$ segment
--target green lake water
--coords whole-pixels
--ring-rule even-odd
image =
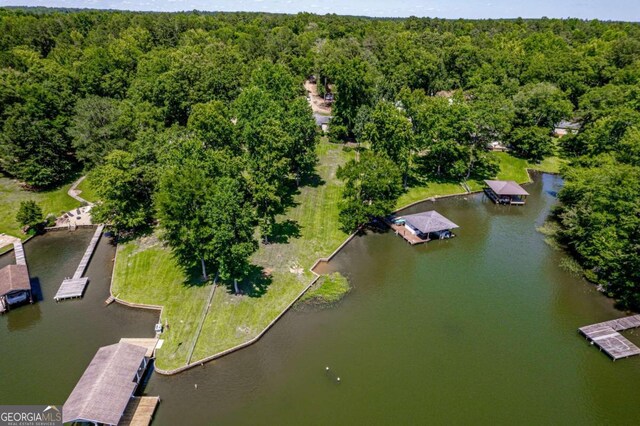
[[[563,255],[549,247],[537,229],[544,221],[562,182],[555,176],[541,175],[526,189],[532,194],[525,207],[498,207],[480,195],[438,200],[413,207],[409,212],[435,209],[460,225],[456,238],[412,247],[391,232],[356,237],[327,266],[348,276],[354,289],[337,305],[328,309],[297,309],[289,312],[256,345],[176,376],[153,375],[144,392],[162,397],[153,425],[246,424],[603,424],[636,425],[640,418],[640,357],[613,362],[576,333],[579,326],[624,316],[592,286],[557,267]],[[63,403],[99,345],[115,342],[120,336],[150,336],[157,314],[112,305],[104,308],[110,274],[108,269],[114,249],[103,241],[101,262],[92,262],[89,272],[92,281],[83,300],[57,304],[50,299],[62,278],[72,272],[83,250],[69,249],[71,241],[84,247],[91,235],[38,238],[26,245],[32,275],[39,274],[46,300],[0,317],[0,340],[3,350],[1,403]],[[640,344],[640,330],[624,333],[631,340]],[[56,255],[57,262],[45,260]]]

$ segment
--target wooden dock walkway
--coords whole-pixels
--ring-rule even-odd
[[[159,396],[143,396],[141,397],[132,397],[123,414],[118,426],[146,426],[151,423],[153,415],[160,400]]]
[[[88,283],[88,277],[83,277],[87,267],[101,237],[105,226],[101,223],[97,228],[79,264],[73,276],[74,277],[64,279],[54,298],[57,301],[72,298],[81,298]]]
[[[147,349],[147,353],[145,355],[147,358],[151,358],[155,357],[155,350],[158,343],[159,338],[121,338],[120,341],[122,343],[126,343],[134,345],[143,347]]]
[[[395,224],[389,220],[385,220],[388,226],[394,231],[396,235],[398,235],[402,237],[408,242],[412,245],[421,244],[430,241],[429,239],[423,239],[407,230],[403,225],[399,225]]]
[[[23,246],[21,241],[17,241],[13,243],[14,251],[16,263],[18,265],[22,265],[27,266],[26,259]]]
[[[640,327],[640,315],[635,315],[591,325],[579,328],[579,332],[614,360],[625,358],[636,355],[640,355],[640,348],[624,337],[618,332],[630,329]]]

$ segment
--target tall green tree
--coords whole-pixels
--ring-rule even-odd
[[[245,183],[240,181],[239,163],[224,152],[210,149],[200,139],[189,137],[182,137],[174,140],[171,147],[163,156],[163,166],[155,198],[160,224],[164,230],[163,237],[171,247],[180,264],[188,268],[199,262],[202,269],[203,278],[208,279],[207,265],[217,268],[226,276],[238,278],[247,262],[248,257],[255,249],[252,235],[253,231],[253,210],[249,204]],[[238,220],[234,222],[235,213]]]
[[[374,88],[374,79],[373,74],[368,63],[360,58],[346,59],[334,72],[334,78],[336,89],[336,93],[333,112],[334,116],[333,121],[335,125],[341,125],[345,127],[349,135],[353,135],[354,126],[355,126],[357,113],[360,107],[371,104]]]
[[[44,218],[43,213],[41,208],[35,201],[31,200],[27,200],[25,201],[21,201],[18,211],[16,214],[16,219],[20,225],[29,229],[38,229],[42,227]]]
[[[390,102],[385,101],[381,101],[373,109],[370,115],[368,122],[364,127],[363,138],[371,142],[371,146],[373,151],[386,156],[394,162],[402,171],[405,187],[414,147],[414,135],[411,122],[401,109]]]
[[[102,162],[107,153],[116,149],[126,149],[130,135],[130,123],[125,122],[119,102],[113,99],[94,96],[90,96],[79,100],[76,104],[75,113],[68,131],[72,139],[72,144],[76,151],[76,156],[88,169]]]
[[[207,246],[211,251],[220,276],[224,280],[233,280],[236,292],[238,292],[237,280],[245,278],[249,269],[249,258],[257,248],[257,243],[254,238],[255,213],[243,182],[237,178],[225,176],[213,181],[213,189],[204,207],[204,216],[211,222],[207,224],[212,231]]]
[[[230,114],[227,107],[220,101],[211,101],[204,104],[195,104],[192,108],[187,124],[187,128],[195,132],[198,138],[205,142],[208,147],[216,149],[228,148],[229,149],[236,149],[236,143],[237,143],[234,126],[231,120]]]
[[[567,169],[565,175],[565,184],[559,194],[560,205],[555,211],[560,223],[560,239],[577,258],[585,269],[588,278],[603,285],[610,295],[619,299],[625,307],[636,308],[640,306],[640,167],[617,163],[611,157],[603,156],[593,160],[590,166],[584,167],[575,166]]]
[[[277,120],[269,119],[263,123],[255,124],[247,129],[244,134],[244,141],[246,149],[245,156],[247,180],[256,210],[261,234],[266,243],[272,234],[276,216],[284,211],[286,204],[285,200],[290,190],[289,184],[291,165],[287,155],[289,147],[293,145],[292,136],[285,131]]]
[[[125,233],[134,232],[151,224],[154,214],[152,199],[155,186],[152,170],[153,166],[142,162],[133,153],[114,149],[105,159],[104,163],[95,169],[92,175],[93,186],[100,201],[92,208],[92,217],[94,222],[101,223],[107,223],[113,226],[118,233]]]
[[[545,128],[551,131],[556,123],[562,119],[572,118],[573,105],[566,98],[565,94],[552,83],[543,83],[531,84],[524,87],[515,95],[513,100],[515,108],[515,124],[522,127],[531,126],[537,126]]]
[[[537,161],[541,160],[546,156],[552,153],[553,149],[552,139],[548,132],[548,130],[540,127],[533,126],[531,127],[517,128],[511,133],[509,140],[512,147],[515,153],[520,156]]]
[[[346,232],[352,232],[360,226],[369,222],[373,219],[383,217],[392,211],[398,198],[402,191],[402,175],[395,163],[386,157],[367,151],[360,155],[359,161],[351,160],[346,164],[338,169],[337,177],[344,181],[343,197],[340,203],[340,221],[342,229]]]

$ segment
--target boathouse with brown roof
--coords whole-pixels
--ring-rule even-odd
[[[526,197],[530,194],[514,181],[494,180],[485,180],[486,188],[485,186],[484,191],[489,198],[497,204],[522,205],[526,204]]]
[[[17,304],[32,300],[31,288],[28,269],[26,265],[14,264],[0,269],[0,310],[11,305]]]
[[[113,345],[101,347],[97,352],[65,403],[62,410],[64,423],[71,422],[116,425],[120,424],[126,409],[131,403],[139,407],[139,400],[134,398],[134,394],[145,372],[149,361],[147,348],[139,345],[121,342]]]

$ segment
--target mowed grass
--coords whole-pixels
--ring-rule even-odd
[[[57,189],[39,192],[29,191],[22,189],[18,182],[12,179],[0,175],[0,232],[22,238],[27,236],[21,233],[20,226],[15,217],[21,201],[32,200],[36,201],[43,211],[44,215],[53,214],[57,217],[62,213],[80,206],[80,203],[68,196],[67,192],[71,185],[65,185]]]
[[[77,190],[81,191],[79,195],[82,198],[90,202],[94,203],[99,199],[92,184],[92,175],[88,174],[86,178],[77,186]]]
[[[565,161],[557,157],[549,157],[538,163],[531,163],[524,159],[518,158],[506,152],[493,152],[491,155],[495,156],[499,164],[500,170],[495,178],[501,180],[512,180],[522,184],[531,181],[526,169],[536,170],[551,173],[558,173]],[[425,185],[420,186],[410,187],[399,199],[395,207],[399,209],[408,205],[428,198],[461,193],[466,192],[459,182],[430,182]],[[470,180],[467,183],[471,191],[481,191],[485,183],[479,180]]]
[[[262,244],[251,260],[257,271],[253,280],[241,284],[241,295],[234,294],[232,283],[220,283],[214,294],[209,312],[203,322],[201,332],[196,340],[196,334],[211,287],[207,285],[192,285],[188,283],[187,275],[176,263],[169,249],[156,241],[151,243],[143,238],[120,245],[115,267],[113,293],[126,301],[164,306],[163,322],[167,321],[171,327],[162,335],[165,342],[157,354],[157,366],[162,369],[172,369],[185,365],[192,343],[196,342],[192,362],[200,360],[253,339],[291,303],[314,278],[309,269],[317,259],[331,254],[348,236],[339,229],[338,216],[343,183],[336,178],[337,168],[355,155],[354,151],[346,152],[338,145],[333,145],[324,140],[318,147],[319,162],[316,169],[319,178],[313,184],[302,187],[295,196],[295,205],[278,219],[279,234],[269,245]],[[430,197],[464,192],[460,183],[430,183],[421,187],[411,188],[398,202],[399,206]],[[525,182],[529,180],[526,170],[528,162],[505,153],[495,153],[501,165],[498,178]],[[468,182],[472,190],[481,189],[481,182]]]
[[[234,295],[231,283],[220,284],[215,293],[192,356],[192,361],[196,361],[243,343],[255,337],[289,305],[314,278],[309,269],[318,258],[328,256],[348,237],[338,226],[338,203],[341,197],[341,182],[336,179],[337,168],[356,155],[324,140],[318,147],[319,164],[316,169],[319,178],[313,185],[303,186],[295,196],[295,206],[289,209],[286,214],[278,218],[280,236],[268,245],[262,244],[250,261],[262,272],[255,281],[242,284],[242,294]],[[114,275],[113,293],[126,301],[165,306],[164,317],[170,325],[169,330],[163,334],[164,344],[157,354],[157,366],[163,369],[173,369],[184,365],[195,336],[210,289],[209,285],[198,287],[186,285],[186,274],[175,262],[169,249],[156,242],[151,244],[143,238],[119,246]]]
[[[303,186],[295,197],[296,206],[277,219],[279,223],[295,230],[287,241],[262,245],[252,258],[252,264],[262,267],[268,276],[265,291],[258,297],[243,295],[234,295],[229,286],[223,286],[216,291],[209,314],[205,322],[193,356],[194,360],[201,359],[250,340],[257,335],[291,303],[314,278],[309,269],[318,258],[329,256],[348,236],[339,229],[338,217],[342,183],[336,178],[337,168],[356,155],[352,152],[344,152],[340,146],[323,141],[318,148],[319,163],[316,169],[321,181],[315,186]],[[254,287],[246,292],[261,292]]]
[[[554,156],[552,157],[548,157],[539,163],[530,163],[529,166],[530,169],[549,173],[560,173],[561,169],[567,162],[567,161],[558,157]]]
[[[177,264],[170,250],[165,247],[154,237],[147,237],[119,245],[114,272],[112,294],[129,302],[144,304],[164,306],[162,321],[170,326],[163,332],[164,345],[158,350],[157,366],[168,370],[185,364],[210,290],[210,285],[202,285],[202,283],[190,283],[185,272]]]

